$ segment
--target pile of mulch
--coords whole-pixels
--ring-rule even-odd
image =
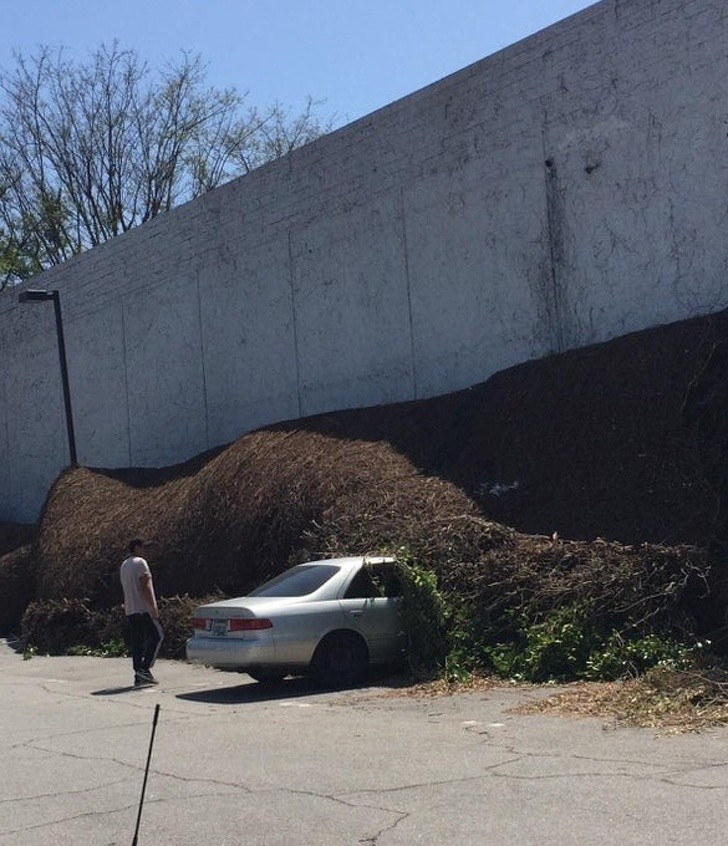
[[[640,675],[611,682],[578,681],[560,685],[549,695],[532,698],[510,709],[509,713],[521,715],[547,714],[560,717],[581,719],[592,718],[601,720],[605,729],[632,727],[653,729],[664,735],[699,733],[715,727],[728,725],[728,669],[724,665],[697,659],[692,664],[681,668],[657,666]],[[439,698],[467,692],[483,693],[506,687],[526,691],[537,689],[544,693],[545,687],[509,680],[493,675],[476,675],[460,682],[445,677],[413,684],[409,676],[391,680],[385,693],[377,692],[371,696],[378,698],[418,697]]]
[[[5,634],[11,632],[17,634],[20,629],[20,621],[24,611],[28,605],[35,597],[35,559],[31,545],[26,545],[18,548],[0,557],[0,633]]]
[[[25,524],[0,521],[0,558],[8,553],[13,551],[22,546],[30,545],[34,538],[37,530],[35,524]]]
[[[20,619],[25,608],[35,595],[34,582],[34,557],[32,553],[32,543],[37,531],[35,525],[6,522],[0,522],[0,633],[18,632]]]
[[[427,400],[326,414],[286,424],[278,428],[300,427],[346,439],[382,440],[391,444],[425,472],[453,482],[477,503],[485,517],[524,532],[582,540],[601,538],[626,543],[691,544],[722,549],[728,540],[728,310],[706,317],[696,318],[626,335],[611,341],[512,367],[467,390]]]
[[[513,709],[513,713],[522,714],[546,713],[569,717],[603,719],[607,727],[618,728],[626,726],[657,729],[662,733],[677,734],[703,731],[710,728],[728,725],[728,672],[724,666],[696,663],[695,666],[683,668],[656,667],[637,677],[608,683],[580,682],[570,684],[551,696],[533,701]]]
[[[36,597],[52,612],[55,602],[82,599],[87,608],[102,609],[119,603],[118,567],[129,534],[154,537],[157,546],[151,557],[159,595],[243,594],[262,580],[299,561],[355,553],[396,553],[400,551],[434,571],[443,590],[450,594],[498,640],[511,638],[517,613],[537,621],[562,605],[588,602],[595,627],[603,631],[628,627],[636,631],[678,631],[688,635],[717,626],[723,600],[714,578],[714,560],[706,550],[691,546],[626,545],[604,541],[583,542],[525,535],[482,517],[475,503],[455,485],[421,473],[387,443],[343,440],[304,431],[260,431],[244,438],[189,475],[139,487],[108,475],[82,468],[69,471],[58,480],[47,501],[37,546]]]
[[[606,615],[628,608],[642,617],[705,629],[718,624],[724,597],[723,543],[727,533],[728,471],[728,313],[635,333],[614,341],[510,368],[471,389],[428,400],[320,415],[258,430],[225,447],[173,468],[112,471],[78,468],[65,472],[52,487],[41,517],[29,591],[34,599],[83,598],[96,607],[112,607],[119,600],[118,567],[132,535],[156,539],[155,582],[161,596],[239,594],[294,563],[316,557],[397,550],[402,547],[436,571],[444,588],[461,594],[490,616],[521,604],[537,614],[587,594]]]

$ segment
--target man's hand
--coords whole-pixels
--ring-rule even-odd
[[[148,612],[153,620],[159,620],[159,614],[154,593],[152,589],[152,581],[150,573],[145,573],[140,576],[140,587],[148,608]]]

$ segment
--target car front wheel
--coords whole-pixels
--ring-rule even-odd
[[[331,688],[351,685],[361,680],[366,672],[368,661],[366,646],[358,636],[352,633],[344,632],[336,632],[325,637],[318,646],[312,662],[312,670],[318,682],[324,686]]]

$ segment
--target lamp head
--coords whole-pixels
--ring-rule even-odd
[[[22,303],[27,302],[31,302],[53,300],[55,292],[42,289],[29,289],[19,293],[18,297],[18,301]]]

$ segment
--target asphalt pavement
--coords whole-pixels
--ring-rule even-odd
[[[669,736],[642,729],[614,729],[598,720],[512,714],[514,706],[553,690],[504,688],[442,697],[415,697],[390,688],[380,680],[375,686],[341,692],[320,692],[307,680],[293,678],[270,690],[242,676],[169,661],[157,662],[158,687],[133,690],[129,660],[76,657],[22,657],[0,642],[0,753],[0,846],[92,845],[133,844],[156,706],[160,705],[138,832],[138,844],[244,846],[326,846],[438,844],[522,846],[718,844],[726,841],[726,801],[728,797],[728,731],[720,729],[697,735]]]

